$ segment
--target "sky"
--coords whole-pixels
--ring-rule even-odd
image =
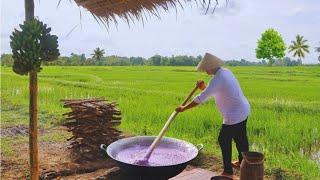
[[[259,61],[255,56],[255,49],[262,32],[269,28],[274,28],[280,33],[288,47],[297,34],[303,35],[307,39],[310,46],[310,52],[302,62],[307,63],[317,63],[317,54],[314,50],[316,46],[320,46],[320,0],[229,0],[228,4],[221,0],[215,12],[205,14],[205,10],[194,3],[186,3],[184,9],[178,8],[177,12],[173,8],[168,12],[160,11],[161,19],[151,16],[145,23],[139,22],[131,23],[129,27],[126,22],[119,20],[118,26],[114,24],[107,30],[104,26],[100,25],[86,9],[79,7],[71,0],[62,0],[57,8],[59,0],[35,0],[35,16],[52,27],[52,34],[59,36],[59,48],[62,55],[79,54],[84,53],[88,58],[96,47],[103,48],[107,55],[151,57],[156,54],[165,56],[178,55],[190,55],[197,56],[209,52],[225,60],[236,59],[245,59],[251,61]],[[12,32],[24,19],[24,0],[1,0],[1,53],[11,53],[9,36]],[[293,57],[288,52],[286,56]]]

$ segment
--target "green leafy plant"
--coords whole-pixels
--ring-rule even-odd
[[[274,29],[270,28],[271,29],[268,29],[262,34],[261,39],[258,40],[258,46],[256,49],[256,57],[259,59],[268,59],[269,61],[269,65],[272,65],[274,62],[274,58],[283,58],[285,55],[286,46],[280,34]]]
[[[308,41],[302,36],[301,35],[297,35],[295,41],[292,41],[292,43],[289,47],[289,52],[294,52],[293,57],[299,56],[298,57],[298,59],[301,65],[301,59],[304,58],[306,53],[309,53],[309,45],[305,43]]]
[[[23,75],[27,75],[30,71],[34,70],[38,72],[41,70],[41,61],[52,61],[57,59],[60,54],[58,47],[58,37],[50,34],[51,30],[47,25],[40,21],[36,19],[31,19],[33,20],[26,21],[22,24],[19,25],[21,30],[15,29],[10,38],[11,40],[10,45],[12,49],[13,57],[14,61],[13,66],[13,71],[18,74]]]

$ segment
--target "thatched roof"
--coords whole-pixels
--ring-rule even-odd
[[[159,10],[163,10],[167,11],[168,9],[172,7],[176,9],[177,5],[183,7],[182,3],[186,4],[185,3],[193,1],[198,2],[203,6],[209,7],[211,4],[211,0],[74,0],[78,5],[84,7],[94,15],[98,20],[103,22],[106,24],[113,21],[113,22],[117,23],[117,17],[121,18],[128,22],[136,20],[143,22],[148,16],[153,15],[159,17]],[[213,0],[217,5],[218,0]]]

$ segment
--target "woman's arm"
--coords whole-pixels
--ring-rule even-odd
[[[180,106],[176,108],[177,113],[178,112],[182,112],[188,109],[190,109],[197,106],[199,104],[194,101],[193,101],[184,106]]]
[[[213,83],[213,79],[212,79],[209,84],[207,88],[202,80],[197,82],[197,87],[202,90],[203,90],[200,95],[196,96],[193,100],[193,101],[184,106],[180,106],[176,108],[177,113],[178,112],[182,112],[188,109],[190,109],[197,106],[199,104],[203,103],[209,99],[213,95],[217,88],[217,83]]]
[[[198,103],[194,101],[191,102],[186,105],[177,107],[176,110],[178,112],[182,112],[186,110],[194,107],[198,105]],[[205,83],[203,82],[205,81],[199,80],[196,85],[200,90],[204,90],[206,87]]]

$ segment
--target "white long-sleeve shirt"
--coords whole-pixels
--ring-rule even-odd
[[[225,68],[220,68],[213,77],[204,91],[194,98],[194,102],[199,104],[203,103],[209,99],[210,97],[214,97],[217,106],[223,117],[223,124],[231,125],[239,123],[245,120],[250,113],[250,105],[243,93],[240,87],[239,83],[231,71]]]

